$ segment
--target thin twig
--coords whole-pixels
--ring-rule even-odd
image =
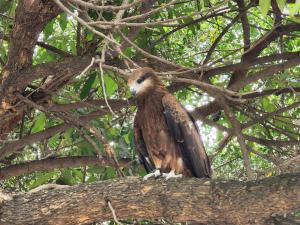
[[[86,128],[87,126],[87,125],[79,120],[75,119],[73,119],[71,115],[69,115],[65,116],[64,114],[56,112],[51,112],[43,106],[39,105],[17,92],[15,95],[24,102],[33,107],[49,115],[53,115],[63,119],[72,124],[79,133],[94,147],[98,154],[99,159],[100,158],[103,158],[101,154],[101,150],[91,137],[85,134],[80,128],[82,126]],[[67,112],[64,113],[67,114]],[[90,128],[89,125],[88,128]]]
[[[89,65],[81,72],[79,76],[82,76],[83,75],[94,65],[95,59],[93,56],[92,59]]]
[[[215,151],[214,151],[215,153],[214,154],[210,156],[210,160],[213,161],[217,155],[221,153],[222,151],[230,141],[232,138],[232,133],[227,133],[219,143]]]
[[[243,160],[246,171],[247,176],[250,180],[254,179],[254,175],[252,170],[251,168],[249,155],[248,148],[245,141],[245,137],[243,136],[241,124],[240,123],[231,111],[224,97],[220,95],[216,99],[219,104],[224,110],[224,112],[228,119],[232,125],[234,134],[236,135],[238,143],[239,143],[243,157]]]
[[[186,83],[200,87],[202,90],[206,92],[210,95],[214,97],[215,97],[221,94],[222,96],[231,101],[238,102],[245,102],[245,100],[241,98],[240,94],[236,92],[220,87],[203,82],[191,79],[182,78],[172,77],[174,76],[169,76],[167,77],[163,77],[162,79],[166,80],[170,80],[176,82],[181,82]]]
[[[115,222],[120,225],[122,225],[124,224],[120,222],[117,217],[114,209],[112,206],[110,201],[107,201],[107,203],[111,211]]]
[[[103,63],[99,62],[100,75],[101,79],[101,83],[104,99],[106,104],[109,110],[113,116],[118,116],[112,109],[109,104],[107,100],[106,90],[105,88],[104,77],[103,73],[102,64]]]
[[[112,114],[113,116],[117,116],[118,115],[114,112],[109,104],[108,99],[107,101],[106,87],[105,89],[104,75],[102,66],[102,62],[106,61],[105,60],[105,44],[102,51],[101,61],[100,59],[98,63],[99,65],[99,66],[101,82],[102,89],[105,102],[108,108]]]
[[[60,0],[54,0],[55,3],[64,11],[69,15],[70,15],[77,20],[80,24],[84,26],[90,30],[94,33],[105,39],[118,46],[121,45],[104,34],[98,31],[94,28],[89,25],[89,24],[72,12],[64,5],[62,4]]]
[[[141,3],[141,1],[139,0],[137,0],[129,4],[121,5],[122,6],[108,5],[104,5],[100,6],[89,2],[85,2],[80,0],[69,0],[76,4],[80,5],[86,8],[89,8],[95,10],[113,11],[124,10],[128,9],[132,7]]]
[[[77,118],[74,118],[70,113],[66,112],[62,113],[56,112],[51,112],[43,106],[39,105],[34,102],[33,102],[19,93],[15,93],[17,97],[21,99],[21,100],[35,108],[48,114],[51,115],[51,114],[60,118],[73,125],[78,132],[96,149],[99,158],[101,159],[104,157],[101,155],[101,151],[100,149],[96,143],[90,136],[85,134],[80,128],[82,127],[95,136],[100,141],[101,141],[108,156],[112,159],[118,175],[122,177],[124,177],[123,173],[116,157],[114,149],[110,146],[107,140],[103,134],[98,130],[92,127],[87,123],[82,121]]]
[[[151,58],[164,63],[172,66],[176,68],[185,69],[190,69],[185,67],[174,63],[162,58],[151,54],[144,50],[139,47],[129,39],[119,30],[118,31],[118,32],[126,42],[130,44],[133,48],[140,52],[144,55],[149,58]]]
[[[216,10],[223,5],[227,4],[229,1],[230,0],[225,0],[220,4],[210,8],[204,11],[200,11],[195,12],[190,15],[178,17],[173,19],[168,19],[164,20],[170,22],[172,21],[175,21],[180,19],[184,20],[183,19],[191,18],[193,16],[200,15],[204,15],[202,14],[212,12]],[[157,11],[158,7],[157,9],[152,10],[147,13],[141,14],[143,15],[137,15],[125,18],[120,21],[122,22],[128,21],[144,18],[148,16]],[[164,8],[164,6],[163,5],[160,9],[161,11],[162,7]]]

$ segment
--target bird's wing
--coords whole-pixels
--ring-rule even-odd
[[[195,122],[189,114],[184,108],[176,99],[175,97],[170,94],[168,94],[163,97],[162,101],[164,108],[164,113],[168,127],[174,138],[180,147],[181,152],[184,162],[188,169],[192,172],[193,176],[201,178],[204,177],[211,177],[211,169],[209,160],[205,151],[205,149],[196,125]]]
[[[143,165],[145,169],[148,173],[154,170],[155,169],[154,165],[149,156],[144,139],[142,134],[142,130],[141,130],[136,118],[135,117],[134,124],[134,144],[135,144],[139,159],[140,163],[143,164]]]

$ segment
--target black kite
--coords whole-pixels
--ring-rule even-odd
[[[132,93],[137,96],[137,104],[138,108],[134,122],[134,139],[140,161],[144,166],[146,170],[149,174],[144,177],[144,179],[154,176],[156,177],[162,174],[168,179],[172,177],[190,176],[201,178],[211,178],[211,167],[205,149],[195,122],[182,105],[178,102],[174,96],[170,94],[160,81],[151,68],[142,68],[134,71],[128,80],[128,84]]]

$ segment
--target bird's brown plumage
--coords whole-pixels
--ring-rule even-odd
[[[131,90],[136,93],[138,109],[134,122],[134,138],[140,161],[144,166],[147,172],[158,169],[162,172],[169,172],[173,170],[178,174],[183,174],[184,176],[205,177],[211,177],[211,171],[210,164],[203,145],[202,141],[195,123],[190,115],[178,101],[167,90],[162,84],[151,68],[142,68],[134,71],[127,82]]]

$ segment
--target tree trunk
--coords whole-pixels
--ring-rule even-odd
[[[98,221],[104,221],[113,219],[112,213],[108,205],[109,201],[119,220],[131,218],[138,219],[157,219],[164,218],[172,222],[189,221],[195,221],[205,224],[272,224],[272,215],[285,215],[296,211],[300,205],[300,173],[296,174],[287,174],[258,181],[247,182],[212,180],[190,178],[167,181],[160,179],[145,181],[136,177],[130,177],[114,180],[109,180],[89,185],[80,185],[61,189],[47,190],[15,195],[12,200],[6,200],[0,206],[0,225],[15,224],[44,224],[63,225],[74,224],[88,224]]]

